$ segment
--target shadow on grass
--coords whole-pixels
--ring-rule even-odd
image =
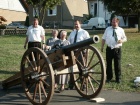
[[[0,70],[0,74],[12,74],[12,75],[18,72],[15,71],[5,70]]]
[[[140,50],[140,45],[138,48],[139,52]]]

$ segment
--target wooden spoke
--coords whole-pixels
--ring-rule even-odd
[[[41,80],[45,85],[46,86],[49,88],[50,86],[47,82],[42,79]]]
[[[33,100],[35,100],[36,94],[38,90],[39,85],[40,84],[36,83],[34,92],[33,96]]]
[[[77,64],[79,64],[83,69],[84,67],[81,62],[77,59],[76,60]]]
[[[93,58],[95,54],[94,52],[89,60],[89,62],[87,66],[88,68],[89,66],[93,60]]]
[[[90,70],[100,63],[100,61],[99,61],[96,63],[87,70]]]
[[[88,66],[88,55],[89,57],[88,49],[84,50],[86,51],[85,54],[85,66]]]
[[[31,88],[32,88],[35,83],[30,83],[27,89],[26,88],[26,92],[29,92]]]
[[[42,81],[40,81],[41,88],[43,92],[45,97],[47,97],[47,94],[43,85]]]
[[[88,78],[84,79],[86,80],[86,95],[88,95]]]
[[[85,58],[82,51],[80,52],[81,56],[81,62],[84,67],[85,65],[85,61],[86,63]]]
[[[33,51],[31,54],[32,54],[33,64],[34,62],[35,69],[37,72],[37,66],[36,62]]]
[[[88,79],[88,80],[91,88],[94,93],[95,93],[95,88],[94,88],[91,80],[89,76]]]
[[[42,95],[41,89],[40,82],[39,85],[39,93],[38,91],[39,95],[39,102],[42,103],[42,97],[41,93]]]
[[[39,71],[40,74],[42,72],[45,65],[45,61],[40,69],[40,73]]]
[[[95,79],[91,76],[89,74],[90,78],[91,78],[99,85],[101,84]]]
[[[28,57],[26,55],[26,58],[28,62],[32,68],[30,68],[34,71],[35,71],[34,67]]]
[[[81,84],[80,90],[82,90],[85,82],[85,78],[81,79],[83,80],[79,80],[82,81]]]
[[[37,61],[37,68],[39,74],[40,71],[40,59],[41,61],[40,55],[41,54],[37,53],[37,59],[38,63]]]

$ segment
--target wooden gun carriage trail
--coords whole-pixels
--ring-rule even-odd
[[[99,42],[99,38],[96,34],[94,36],[90,38],[80,42],[66,46],[60,47],[57,46],[57,48],[49,51],[44,51],[41,49],[35,47],[26,50],[22,58],[20,68],[20,72],[5,80],[2,83],[3,88],[6,89],[10,88],[10,87],[18,85],[22,83],[22,86],[24,90],[27,97],[32,104],[37,105],[47,105],[52,98],[52,97],[54,93],[54,87],[55,81],[54,76],[57,75],[68,74],[72,74],[76,90],[81,96],[88,99],[95,98],[101,91],[105,82],[105,76],[106,78],[105,69],[105,64],[102,56],[98,50],[98,49],[93,46],[91,46],[91,44],[95,44]],[[66,69],[64,68],[74,68],[72,69],[64,70]],[[82,71],[79,71],[78,67],[82,69]],[[80,72],[83,75],[79,75]],[[83,89],[83,86],[85,86],[85,89]]]

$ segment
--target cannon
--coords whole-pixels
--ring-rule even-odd
[[[57,75],[68,74],[72,74],[74,85],[75,83],[75,88],[80,95],[85,98],[90,99],[95,98],[101,91],[104,85],[106,76],[105,68],[105,64],[102,56],[96,47],[95,47],[90,44],[95,44],[99,42],[99,38],[96,34],[95,36],[80,42],[66,46],[58,47],[49,51],[45,51],[39,48],[34,47],[26,50],[22,58],[20,68],[20,72],[19,72],[11,77],[1,82],[4,89],[7,89],[11,87],[17,85],[21,83],[27,97],[32,104],[37,105],[47,105],[52,98],[52,97],[54,93],[54,87],[55,81],[54,76]],[[83,89],[83,86],[85,86],[85,89]],[[65,68],[69,68],[70,69],[65,69]]]

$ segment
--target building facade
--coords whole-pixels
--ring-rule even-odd
[[[16,21],[20,22],[18,21],[25,21],[27,14],[27,12],[23,6],[22,2],[21,1],[23,0],[0,0],[0,16],[4,17],[7,21],[3,23],[5,24],[8,24],[12,22]]]
[[[84,15],[88,15],[89,14],[88,9],[88,4],[86,0],[63,0],[65,1],[60,4],[62,5],[58,5],[52,9],[48,9],[45,14],[44,18],[44,22],[43,26],[47,28],[47,27],[56,28],[56,27],[59,28],[72,28],[74,23],[74,20],[79,19],[79,20],[83,20]],[[35,12],[34,8],[33,8],[30,6],[29,12],[30,16],[29,14],[30,20],[30,25],[31,23],[31,22],[34,16],[35,16]],[[38,14],[39,16],[39,13]]]

